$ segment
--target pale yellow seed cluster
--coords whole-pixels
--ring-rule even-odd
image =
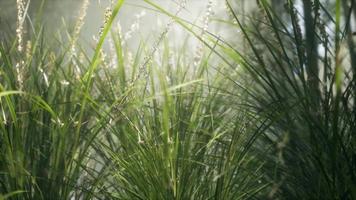
[[[207,6],[206,11],[203,22],[204,26],[203,27],[203,33],[207,32],[208,31],[209,23],[211,16],[214,14],[213,9],[213,1],[211,0],[209,0]]]
[[[78,19],[76,23],[73,37],[72,42],[72,51],[73,49],[75,52],[74,46],[75,48],[75,43],[76,43],[78,39],[82,28],[84,24],[85,18],[87,14],[87,10],[89,6],[89,0],[84,0],[82,5],[80,11]]]
[[[25,14],[26,16],[25,9],[25,1],[23,0],[18,0],[16,1],[17,9],[17,23],[16,34],[18,46],[17,45],[17,50],[21,53],[23,50],[23,38],[24,26],[23,26],[25,19]],[[15,68],[16,68],[18,84],[19,84],[19,89],[22,90],[23,84],[23,71],[22,69],[24,65],[25,64],[23,60],[21,60],[17,62]]]
[[[75,59],[71,59],[72,57],[76,57],[77,55],[76,51],[75,46],[80,35],[81,30],[85,23],[85,19],[87,15],[87,11],[89,6],[89,0],[83,0],[82,6],[81,6],[78,19],[77,19],[74,31],[74,34],[72,38],[71,45],[71,50],[70,59],[73,63],[75,68],[75,75],[76,79],[79,79],[80,77],[81,71],[77,62]]]
[[[213,1],[211,0],[209,0],[206,8],[206,12],[203,19],[203,26],[202,31],[200,35],[200,37],[203,37],[206,33],[208,31],[209,25],[210,20],[212,15],[214,14],[213,9]],[[200,43],[197,48],[195,52],[195,57],[194,55],[193,63],[194,67],[197,67],[199,64],[202,58],[203,54],[203,43]]]
[[[112,9],[109,7],[107,7],[105,11],[104,22],[100,29],[99,33],[99,37],[101,37],[105,28],[105,27],[109,21],[111,17],[112,13]]]
[[[25,63],[22,59],[20,62],[17,62],[16,66],[15,66],[17,74],[17,78],[19,86],[19,90],[22,90],[23,86],[23,70],[21,70],[23,67]]]
[[[105,28],[111,18],[112,14],[112,10],[111,7],[107,7],[105,10],[105,13],[103,25],[100,28],[99,33],[99,37],[98,37],[94,35],[93,38],[93,39],[96,45],[99,42],[100,38],[103,34]],[[100,58],[102,63],[105,68],[114,67],[115,63],[111,60],[110,63],[107,63],[106,60],[107,56],[103,49],[100,49]],[[110,41],[111,45],[113,45],[113,41]],[[101,4],[100,0],[99,3],[100,4]],[[112,46],[109,47],[113,48]],[[112,2],[111,3],[112,5]]]
[[[26,44],[26,59],[29,60],[31,56],[32,46],[32,44],[30,40],[28,40]]]
[[[24,0],[17,0],[17,27],[16,32],[18,44],[18,48],[17,46],[19,52],[22,52],[23,48],[23,28],[24,30],[23,25],[25,18],[25,4]]]

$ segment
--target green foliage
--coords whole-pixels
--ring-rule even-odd
[[[237,113],[230,109],[213,85],[219,85],[223,81],[220,76],[210,74],[208,69],[209,57],[204,58],[201,65],[192,72],[183,56],[174,54],[176,62],[169,64],[170,49],[165,46],[161,63],[153,62],[147,66],[149,71],[147,78],[139,89],[135,89],[135,99],[131,108],[118,107],[116,113],[112,114],[109,126],[111,135],[109,140],[102,140],[97,143],[99,152],[111,163],[111,177],[107,182],[115,188],[110,194],[112,198],[125,199],[241,199],[251,197],[267,186],[261,182],[261,163],[249,154],[250,141],[253,129],[249,129],[248,121],[249,117],[246,113]]]
[[[162,57],[157,60],[152,58],[154,53],[143,43],[137,51],[132,62],[126,58],[129,53],[122,45],[122,38],[113,30],[111,35],[117,61],[114,67],[109,66],[110,59],[105,59],[103,45],[116,15],[123,2],[119,1],[106,22],[97,45],[92,56],[83,50],[76,52],[69,38],[69,45],[60,36],[54,46],[48,44],[42,31],[32,33],[23,53],[15,48],[18,44],[10,39],[2,41],[0,49],[1,55],[0,63],[1,67],[0,96],[1,100],[0,191],[3,199],[99,199],[103,198],[116,199],[210,199],[242,199],[254,196],[267,186],[261,175],[261,162],[251,155],[249,149],[259,129],[250,125],[255,119],[246,112],[234,112],[226,103],[217,86],[224,84],[223,77],[213,73],[209,65],[213,52],[206,52],[196,69],[191,68],[193,63],[184,54],[187,46],[176,52],[169,48],[168,42],[164,37],[158,44],[163,42]],[[76,49],[81,49],[79,44],[74,43]]]
[[[170,47],[165,30],[153,47],[143,41],[133,54],[123,43],[123,37],[111,26],[125,1],[121,0],[116,2],[106,19],[93,52],[81,47],[76,34],[69,39],[58,36],[51,40],[46,39],[43,29],[36,25],[25,38],[29,41],[23,51],[19,51],[17,39],[9,34],[0,41],[0,200],[5,199],[352,199],[356,198],[356,155],[354,134],[356,130],[355,92],[356,62],[351,20],[355,16],[356,3],[345,1],[283,1],[285,12],[277,1],[258,0],[254,10],[241,14],[236,11],[236,2],[226,0],[229,19],[214,19],[240,38],[236,41],[209,33],[201,34],[204,29],[182,19],[151,0],[144,0],[152,11],[168,16],[204,45],[199,62],[187,55],[192,53],[186,40],[182,40],[182,47]],[[105,43],[111,43],[110,56],[106,55]]]
[[[350,48],[351,57],[354,50],[350,45],[354,41],[349,41],[349,47],[345,46],[350,31],[347,27],[350,22],[350,18],[341,16],[344,11],[346,16],[351,16],[352,9],[341,10],[341,1],[335,1],[335,11],[327,9],[328,3],[316,0],[297,3],[293,1],[285,1],[286,15],[288,20],[280,19],[280,14],[265,0],[259,1],[262,24],[254,18],[250,18],[246,25],[242,24],[240,18],[228,1],[229,8],[238,24],[251,52],[242,52],[233,46],[225,44],[226,48],[236,53],[229,56],[233,59],[240,57],[239,63],[247,73],[243,76],[255,79],[255,85],[247,88],[252,98],[247,101],[256,112],[261,113],[269,120],[273,122],[256,148],[264,152],[267,146],[275,146],[266,156],[266,164],[263,171],[270,181],[274,183],[269,196],[273,198],[300,199],[354,199],[356,182],[355,175],[355,140],[353,135],[356,131],[355,114],[355,70],[350,61],[355,58],[346,57],[340,52]],[[297,9],[298,4],[303,6],[303,11]],[[342,23],[346,24],[345,30],[341,29]],[[345,8],[354,4],[350,5],[345,1]],[[335,27],[333,31],[329,29]]]

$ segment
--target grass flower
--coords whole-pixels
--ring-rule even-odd
[[[203,38],[207,31],[208,31],[209,25],[210,20],[213,14],[214,14],[213,9],[213,0],[209,0],[206,7],[206,11],[203,20],[203,27],[199,36],[199,37]],[[196,69],[197,68],[202,58],[203,54],[203,49],[204,45],[201,41],[197,46],[193,60],[193,65]]]
[[[17,62],[15,67],[16,69],[17,77],[17,81],[19,88],[19,90],[22,90],[23,89],[24,79],[24,73],[23,68],[25,64],[26,63],[22,60],[19,62]]]
[[[32,49],[32,43],[29,39],[26,44],[26,58],[28,61],[31,57],[32,51],[31,53]]]
[[[104,28],[107,24],[110,19],[112,14],[112,10],[111,7],[107,7],[105,10],[104,20],[103,24],[100,29],[99,33],[99,37],[101,37],[103,33],[104,29]]]
[[[19,52],[22,52],[23,50],[23,38],[25,15],[26,17],[25,8],[25,0],[18,0],[16,1],[17,9],[17,27],[16,32],[18,45],[17,48]]]
[[[23,50],[23,43],[24,27],[24,23],[26,14],[25,9],[25,1],[23,0],[18,0],[16,1],[17,9],[17,26],[16,30],[17,44],[17,49],[20,54]],[[16,68],[17,76],[17,80],[19,87],[20,90],[22,90],[23,86],[23,81],[24,83],[23,77],[24,79],[24,73],[23,68],[25,64],[25,63],[21,58],[21,60],[17,62],[15,68]]]
[[[71,50],[74,55],[75,51],[75,46],[78,39],[80,35],[81,30],[85,23],[85,19],[87,14],[87,12],[89,5],[89,0],[83,0],[79,13],[79,15],[75,25],[74,32],[72,37],[71,46]]]
[[[131,80],[130,85],[133,85],[140,77],[144,77],[146,78],[148,77],[148,73],[146,68],[149,63],[150,63],[156,52],[160,44],[163,40],[169,31],[174,22],[174,20],[172,17],[166,25],[164,29],[159,35],[157,39],[155,40],[149,53],[144,57],[143,64],[139,67],[137,75]],[[180,0],[179,3],[178,7],[175,13],[175,16],[179,15],[186,6],[187,2],[186,0]]]
[[[87,14],[87,12],[89,5],[89,0],[83,0],[79,13],[78,18],[75,25],[74,30],[73,37],[72,35],[70,46],[70,54],[69,59],[72,63],[74,65],[75,77],[78,81],[80,78],[81,70],[79,66],[79,64],[76,59],[72,59],[73,57],[77,57],[76,45],[78,40],[79,39],[81,30],[85,23],[85,19]]]

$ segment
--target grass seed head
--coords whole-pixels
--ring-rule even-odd
[[[76,23],[74,30],[74,34],[72,38],[71,45],[71,56],[74,56],[75,54],[75,45],[79,37],[81,30],[84,25],[85,21],[85,18],[87,14],[87,10],[89,6],[89,0],[84,0],[79,13],[79,16]]]
[[[17,48],[19,52],[22,52],[23,50],[23,35],[24,29],[23,25],[26,13],[25,12],[25,4],[24,0],[17,0],[17,25],[16,34],[17,38],[18,46]]]
[[[27,60],[31,58],[32,44],[30,40],[28,40],[26,44],[26,58]]]

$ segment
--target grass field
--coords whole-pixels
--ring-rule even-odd
[[[95,199],[202,199],[356,199],[356,85],[356,58],[355,39],[356,1],[293,0],[223,1],[202,1],[205,7],[199,22],[187,20],[179,14],[188,8],[185,0],[176,1],[174,12],[153,0],[142,0],[144,12],[153,12],[169,19],[159,34],[147,33],[153,41],[145,40],[132,33],[139,32],[139,20],[125,32],[116,24],[122,20],[119,14],[130,1],[114,0],[102,15],[105,19],[90,45],[81,39],[90,1],[82,0],[75,23],[69,23],[57,34],[50,34],[41,22],[41,14],[32,19],[27,13],[32,1],[16,0],[17,19],[15,28],[3,29],[0,42],[0,200]],[[177,25],[187,34],[177,45],[168,34]],[[226,4],[223,15],[214,14],[214,8],[221,3]],[[212,22],[225,31],[223,36],[209,28]],[[129,44],[129,38],[139,44],[133,51]],[[37,10],[44,9],[47,1],[43,0]]]

